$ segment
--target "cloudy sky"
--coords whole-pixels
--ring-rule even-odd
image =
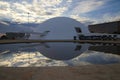
[[[20,23],[28,22],[28,12],[29,14],[29,22],[40,22],[40,23],[48,19],[55,17],[61,17],[59,16],[69,17],[77,20],[83,22],[92,22],[96,23],[105,22],[111,21],[118,20],[120,19],[120,10],[119,3],[120,5],[120,0],[0,0],[0,20],[4,20],[16,22],[22,22]]]

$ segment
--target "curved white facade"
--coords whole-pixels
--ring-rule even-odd
[[[84,33],[88,33],[88,28],[83,24],[71,18],[65,17],[55,17],[57,18],[53,18],[46,21],[42,23],[37,27],[35,31],[38,32],[43,32],[47,30],[49,30],[50,31],[46,37],[46,39],[72,39],[74,38],[72,37],[77,35],[74,27],[80,27],[83,34]]]

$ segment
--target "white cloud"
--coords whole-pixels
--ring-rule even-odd
[[[33,0],[33,5],[36,6],[36,4],[39,4],[44,7],[50,7],[58,5],[63,1],[61,0],[39,0],[41,1],[37,0]]]
[[[0,1],[0,10],[7,10],[10,6],[10,4],[9,3]]]
[[[0,19],[3,18],[5,19],[6,17],[6,20],[9,15],[10,11],[10,4],[6,2],[1,2],[0,0]]]
[[[58,61],[52,60],[44,56],[39,52],[35,51],[37,52],[24,52],[16,53],[10,56],[8,57],[10,58],[7,57],[0,59],[1,64],[0,65],[0,66],[11,67],[26,67],[31,66],[32,68],[32,66],[36,67],[39,66],[37,67],[44,66],[68,66],[68,64],[67,64],[62,61]]]
[[[115,21],[119,21],[120,19],[120,14],[119,16],[120,12],[118,12],[113,14],[107,13],[100,17],[102,18],[98,19],[100,18],[95,19],[97,18],[93,19],[94,23],[94,24],[101,23],[110,22]]]
[[[82,0],[84,1],[80,1],[76,7],[74,8],[73,13],[75,14],[86,13],[97,9],[101,7],[105,2],[104,0]]]
[[[13,2],[8,2],[0,1],[0,6],[1,4],[0,11],[0,17],[4,19],[11,19],[12,21],[23,22],[28,22],[28,13],[27,15],[28,11],[30,13],[29,16],[29,21],[32,22],[41,22],[47,20],[47,19],[55,17],[64,15],[63,13],[68,10],[68,7],[69,9],[71,2],[72,4],[72,0],[68,0],[65,2],[62,1],[64,0],[41,0],[43,1],[37,0],[33,0],[33,2],[31,3],[25,2],[27,1],[23,1],[20,3],[16,2],[12,3]],[[78,11],[77,8],[78,10],[81,5],[83,7],[84,7],[83,2],[85,5],[86,6],[87,5],[89,6],[88,7],[96,3],[91,2],[91,4],[86,4],[85,3],[89,2],[88,0],[86,1],[82,2],[84,1],[82,1],[78,4],[81,4],[74,9],[76,10],[72,12]],[[69,16],[71,17],[72,15],[72,18],[77,19],[79,21],[84,21],[88,19],[84,17],[82,17],[78,18],[80,17],[73,15],[70,14]],[[85,12],[89,11],[86,9],[88,8],[80,8],[81,10],[79,11]],[[95,4],[99,3],[101,2],[98,2]],[[65,4],[60,4],[63,3]]]
[[[73,0],[68,0],[66,1],[71,3],[72,1]]]
[[[120,20],[120,14],[119,16],[120,12],[116,14],[112,14],[108,13],[104,14],[102,19],[106,22],[113,21]]]
[[[76,15],[71,15],[70,17],[77,20],[78,21],[82,23],[86,26],[93,24],[95,21],[90,19],[91,18],[85,17],[84,17]]]
[[[31,3],[24,1],[19,2],[21,3],[15,2],[10,2],[0,1],[0,19],[11,19],[12,21],[23,22],[28,22],[28,12],[30,13],[29,16],[29,21],[32,22],[37,21],[37,22],[41,21],[40,22],[45,20],[49,18],[60,16],[67,10],[67,7],[65,6],[60,6],[60,5],[63,0],[40,0],[42,1],[38,0],[33,0],[33,2]],[[68,3],[70,3],[70,0],[68,0]],[[66,2],[65,4],[67,4]]]
[[[81,17],[77,15],[71,15],[70,17],[77,20],[81,22],[84,22],[90,20],[89,18],[85,17]]]
[[[79,15],[96,10],[102,7],[104,7],[104,3],[105,5],[107,1],[110,1],[108,0],[79,0],[76,2],[75,2],[72,0],[32,0],[32,2],[31,2],[27,0],[11,0],[9,1],[5,0],[1,0],[0,3],[0,20],[6,20],[20,22],[28,22],[28,12],[30,13],[29,16],[29,21],[32,22],[42,22],[50,18],[62,16],[65,16],[73,18],[79,21],[85,22],[87,21],[91,21],[91,20],[95,22],[96,23],[102,21],[114,20],[119,19],[119,15],[113,15],[115,16],[108,14],[106,14],[102,17],[104,18],[98,19],[93,19],[88,17],[82,16]]]
[[[8,26],[9,24],[7,22],[1,21],[0,20],[0,25]]]

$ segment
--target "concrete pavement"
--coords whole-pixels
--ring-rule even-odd
[[[79,66],[71,67],[67,66],[59,67],[28,67],[22,68],[18,67],[20,68],[11,67],[9,68],[5,67],[1,67],[0,70],[0,80],[120,80],[120,64],[113,64],[109,65],[89,65]]]

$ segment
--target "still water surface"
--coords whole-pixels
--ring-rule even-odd
[[[37,66],[74,66],[85,65],[102,64],[109,64],[120,63],[120,45],[108,44],[84,44],[69,42],[47,42],[45,43],[39,43],[15,44],[0,44],[0,66],[11,67],[20,67]]]

